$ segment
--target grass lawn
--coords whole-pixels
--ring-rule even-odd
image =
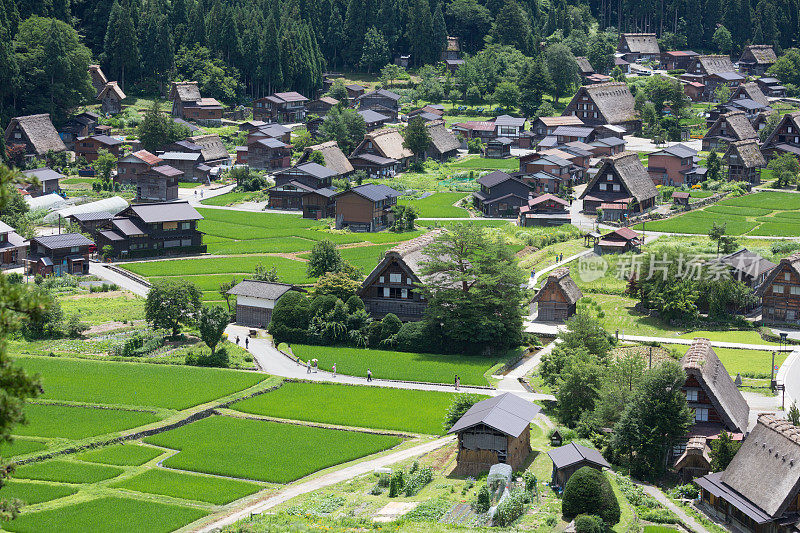
[[[396,430],[427,434],[443,434],[442,419],[453,398],[452,394],[437,392],[331,384],[286,382],[277,390],[238,402],[231,407],[237,410],[258,415],[287,419],[349,426]]]
[[[29,421],[28,425],[20,425],[14,428],[14,433],[19,435],[52,438],[57,437],[77,440],[99,435],[118,432],[158,421],[160,418],[149,412],[58,405],[36,404],[28,403],[25,408],[25,413]]]
[[[200,258],[129,263],[125,264],[124,268],[145,277],[158,276],[178,276],[212,274],[251,274],[259,263],[268,268],[275,267],[282,283],[306,284],[312,281],[306,274],[306,265],[302,262],[281,257],[254,255],[245,257],[204,257]]]
[[[72,486],[56,484],[29,482],[11,479],[0,490],[0,497],[7,499],[15,498],[24,501],[26,504],[31,505],[57,499],[76,493],[78,489]]]
[[[46,461],[26,464],[19,466],[14,474],[16,478],[69,483],[94,483],[115,477],[121,474],[123,470],[117,467],[59,460],[50,460]]]
[[[112,485],[114,487],[143,493],[156,494],[223,505],[259,491],[264,487],[255,483],[209,476],[196,474],[190,474],[161,469],[151,469],[141,474]]]
[[[477,156],[469,157],[449,164],[453,169],[464,169],[468,170],[472,169],[481,170],[518,170],[520,164],[518,158],[506,158],[502,159],[490,158],[486,158]]]
[[[468,196],[467,194],[456,192],[452,193],[446,192],[438,192],[421,199],[403,199],[399,203],[406,205],[411,205],[415,207],[419,216],[425,218],[465,218],[469,217],[469,213],[464,209],[460,207],[455,207],[453,204]]]
[[[605,314],[601,321],[606,330],[612,333],[619,329],[620,334],[671,337],[676,336],[679,332],[657,318],[651,317],[638,313],[634,307],[637,301],[628,297],[593,293],[587,295],[600,305]]]
[[[165,453],[164,450],[141,445],[131,444],[120,444],[101,448],[80,453],[75,456],[78,459],[85,462],[98,463],[121,466],[139,466]]]
[[[778,346],[779,343],[767,341],[761,338],[758,332],[754,330],[748,330],[746,331],[695,331],[681,335],[680,337],[686,339],[692,339],[700,337],[715,341],[729,342],[749,344],[768,345]]]
[[[47,445],[42,442],[34,440],[15,438],[12,444],[4,443],[0,444],[0,457],[7,458],[20,455],[24,455],[46,449]],[[22,426],[16,426],[18,430]]]
[[[250,192],[229,192],[202,200],[200,204],[216,206],[226,206],[241,203],[254,197],[258,193]]]
[[[239,371],[185,366],[159,365],[150,364],[40,357],[30,356],[15,359],[28,373],[40,373],[45,391],[42,398],[54,400],[78,401],[88,403],[151,406],[181,410],[225,396],[252,386],[266,378],[265,375]]]
[[[738,373],[750,377],[758,377],[764,379],[769,378],[770,374],[770,368],[772,361],[772,352],[768,351],[748,350],[734,349],[714,347],[713,349],[723,364],[730,375],[735,377]],[[775,363],[779,368],[787,357],[788,352],[775,352]],[[674,345],[672,346],[683,355],[688,350],[689,346]]]
[[[555,264],[555,255],[562,252],[565,258],[586,250],[583,239],[579,238],[550,245],[535,251],[523,257],[520,262],[521,266],[528,270],[534,269],[539,271]]]
[[[23,514],[13,521],[2,524],[5,530],[17,532],[55,531],[62,533],[108,532],[117,531],[160,533],[168,533],[205,516],[209,513],[200,509],[166,504],[149,501],[117,497],[104,497],[71,505],[43,511]]]
[[[488,385],[484,372],[505,358],[434,354],[424,354],[405,352],[344,347],[328,347],[301,345],[297,344],[291,347],[294,354],[304,360],[318,358],[320,368],[330,370],[333,364],[337,363],[337,373],[365,377],[367,368],[371,369],[374,378],[417,381],[453,384],[455,373],[459,375],[462,383],[466,385]]]
[[[179,450],[177,454],[163,462],[167,467],[268,482],[287,483],[322,469],[349,461],[393,447],[401,442],[400,438],[381,435],[307,427],[296,425],[219,416],[215,416],[146,438],[144,442]],[[227,435],[236,438],[221,438]]]
[[[110,293],[91,293],[62,296],[58,299],[65,316],[76,315],[83,321],[91,325],[95,325],[113,321],[132,321],[144,318],[144,299],[127,292],[114,292]]]

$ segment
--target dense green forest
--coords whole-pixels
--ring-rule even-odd
[[[556,64],[543,51],[561,43],[575,55],[586,55],[597,69],[606,70],[615,46],[617,31],[656,31],[665,47],[736,53],[747,43],[768,43],[780,50],[795,46],[798,33],[799,0],[590,0],[586,3],[559,0],[15,0],[0,0],[0,118],[22,113],[49,111],[58,119],[71,106],[92,95],[82,72],[88,61],[99,61],[110,79],[118,80],[129,95],[163,93],[169,79],[198,79],[202,93],[235,104],[279,90],[296,90],[310,95],[322,85],[322,73],[327,70],[373,70],[399,54],[410,54],[414,66],[437,62],[448,35],[459,36],[465,54],[486,56],[461,75],[461,91],[493,92],[503,76],[523,85],[522,78],[542,75],[542,63]],[[731,39],[713,39],[721,25],[728,29]],[[550,72],[554,82],[573,76]],[[500,58],[514,67],[490,64]]]

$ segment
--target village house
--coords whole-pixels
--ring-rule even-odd
[[[79,227],[81,233],[88,233],[94,238],[96,238],[96,234],[99,228],[109,222],[115,216],[111,213],[106,211],[102,211],[98,212],[78,212],[67,215],[66,219],[75,224]]]
[[[627,62],[634,62],[638,60],[649,61],[656,61],[660,59],[660,48],[655,33],[622,33],[620,36],[617,50]]]
[[[26,240],[15,231],[14,228],[5,223],[0,220],[0,268],[7,269],[21,266],[25,263],[27,255],[27,245]]]
[[[183,174],[180,181],[193,182],[204,182],[208,181],[211,167],[202,163],[202,154],[196,151],[188,152],[171,152],[159,153],[159,158],[166,164],[181,171]]]
[[[118,160],[117,165],[117,175],[113,178],[115,182],[125,185],[129,185],[133,183],[131,180],[134,175],[148,170],[154,166],[158,166],[164,162],[161,158],[145,150],[139,150],[125,156]]]
[[[583,182],[592,157],[592,152],[582,149],[583,143],[579,143],[579,146],[558,145],[558,147],[545,150],[538,153],[541,158],[546,159],[553,157],[566,161],[570,163],[570,178],[574,184]],[[575,141],[571,144],[579,142]]]
[[[537,138],[541,138],[552,135],[556,128],[563,126],[583,126],[584,124],[582,120],[576,116],[570,115],[565,116],[547,117],[538,117],[533,123],[530,130]]]
[[[507,464],[515,471],[520,469],[530,453],[530,424],[539,413],[540,407],[511,393],[502,394],[476,403],[449,429],[448,434],[456,434],[458,438],[458,453],[454,471],[460,476],[477,476],[487,471],[495,464]]]
[[[90,163],[97,160],[100,150],[105,150],[117,158],[119,158],[123,144],[122,140],[105,135],[94,135],[89,137],[77,138],[74,150],[77,157],[83,157]]]
[[[309,115],[313,114],[322,117],[326,116],[332,108],[339,104],[339,100],[328,96],[323,96],[318,99],[310,101],[306,104],[306,113]]]
[[[721,114],[717,120],[709,129],[702,141],[702,147],[703,151],[722,151],[727,149],[727,145],[732,142],[753,139],[758,139],[758,135],[744,113],[740,111],[734,111]]]
[[[614,81],[614,78],[608,75],[596,73],[586,76],[585,81],[585,85],[599,84],[606,83]]]
[[[706,76],[704,80],[703,96],[707,101],[718,102],[717,93],[717,89],[721,86],[726,86],[731,93],[747,78],[736,72],[718,72]]]
[[[339,147],[337,141],[328,141],[323,143],[306,147],[297,162],[298,166],[310,161],[311,155],[315,152],[321,153],[324,159],[324,167],[335,173],[336,177],[344,177],[350,175],[355,169]]]
[[[378,112],[382,115],[390,117],[390,121],[397,122],[400,111],[400,106],[399,101],[401,97],[399,94],[384,89],[380,89],[374,91],[362,94],[357,100],[357,105],[359,110],[370,110]]]
[[[691,185],[705,180],[707,169],[698,165],[699,158],[696,151],[683,144],[677,144],[649,154],[647,171],[653,181],[657,185],[674,186]]]
[[[181,171],[165,164],[162,164],[157,166],[153,166],[146,170],[136,174],[126,176],[125,181],[136,187],[136,202],[166,202],[177,200],[178,196],[178,183],[183,175]]]
[[[432,158],[443,162],[456,156],[460,143],[454,134],[446,128],[445,121],[440,119],[425,123],[425,126],[431,139],[429,146],[425,153],[425,158]]]
[[[476,180],[481,189],[472,193],[474,207],[488,217],[516,217],[521,206],[526,205],[531,191],[530,186],[521,179],[500,171],[495,171],[480,177]]]
[[[619,67],[621,71],[625,74],[629,74],[632,72],[631,67],[631,63],[627,61],[622,57],[621,57],[619,53],[615,53],[614,62],[614,67]]]
[[[452,129],[453,133],[459,133],[465,140],[478,139],[483,143],[485,143],[492,139],[496,138],[496,128],[494,122],[484,121],[468,121],[453,124]]]
[[[95,94],[98,95],[103,89],[108,82],[107,78],[99,65],[94,64],[88,66],[88,70],[91,80],[91,82],[95,90]]]
[[[280,140],[286,144],[291,144],[291,128],[281,124],[267,124],[261,121],[251,121],[251,124],[247,126],[246,130],[248,133],[248,140],[251,139],[271,138]]]
[[[771,414],[760,414],[757,423],[732,460],[723,472],[710,473],[694,481],[701,489],[699,507],[716,521],[724,524],[727,529],[744,533],[789,533],[798,529],[800,503],[800,429],[787,420],[781,419]]]
[[[688,97],[690,101],[695,102],[700,102],[704,100],[705,84],[695,80],[693,81],[686,81],[683,85],[683,90],[684,94]]]
[[[595,253],[599,255],[610,253],[625,253],[630,251],[634,251],[638,252],[644,240],[641,235],[626,227],[622,227],[600,236],[594,247]]]
[[[762,298],[762,322],[766,324],[800,324],[800,253],[795,253],[782,259],[779,263],[767,276],[756,292],[756,295]]]
[[[568,444],[548,451],[548,455],[553,463],[553,468],[551,478],[551,484],[556,487],[563,489],[570,477],[578,470],[583,467],[589,467],[601,471],[604,469],[611,469],[611,465],[605,460],[600,452],[594,449],[572,442]]]
[[[541,288],[537,291],[530,304],[530,314],[535,317],[533,320],[549,322],[557,322],[562,323],[575,314],[577,302],[584,296],[570,276],[568,267],[563,267],[549,272]]]
[[[201,158],[197,161],[210,167],[229,165],[231,158],[227,150],[219,135],[213,134],[207,134],[205,135],[193,136],[181,141],[176,142],[166,146],[164,151],[172,151],[184,153],[201,153]]]
[[[583,56],[576,56],[575,58],[581,78],[585,80],[589,76],[596,73],[587,57]]]
[[[765,107],[769,107],[769,102],[768,98],[756,82],[746,82],[739,85],[731,94],[730,101],[734,101],[742,99],[749,99]]]
[[[237,149],[237,164],[245,164],[254,169],[261,170],[276,170],[288,167],[291,163],[291,146],[276,138],[266,137],[248,136],[248,145],[242,150]]]
[[[604,159],[602,167],[589,182],[582,195],[584,213],[595,213],[604,204],[617,204],[622,216],[626,217],[633,214],[644,212],[654,206],[657,193],[655,185],[639,159],[637,153],[627,151]],[[603,219],[613,215],[607,213],[607,209],[603,207]]]
[[[675,206],[688,207],[690,204],[690,200],[691,196],[690,192],[682,191],[675,191],[671,194],[671,198]]]
[[[728,266],[732,277],[757,291],[767,278],[769,274],[777,265],[757,254],[745,248],[741,248],[735,252],[720,257],[719,261]]]
[[[97,96],[97,100],[101,102],[101,113],[113,115],[122,112],[122,102],[126,97],[126,95],[119,86],[115,80],[106,84]]]
[[[370,176],[379,176],[383,177],[394,175],[394,171],[404,170],[407,166],[413,154],[409,149],[403,146],[404,140],[400,131],[395,128],[383,128],[366,134],[364,139],[354,150],[349,159],[356,170],[362,169],[366,170]],[[365,156],[377,156],[381,160]]]
[[[52,123],[49,114],[39,114],[12,118],[5,132],[5,144],[7,149],[12,150],[20,146],[27,159],[46,156],[48,152],[61,152],[66,150],[66,146]]]
[[[193,253],[204,253],[207,249],[202,243],[203,233],[197,229],[197,221],[204,219],[196,209],[184,201],[166,203],[146,203],[131,205],[115,216],[96,226],[93,234],[99,250],[103,251],[106,246],[110,246],[114,257],[130,258]]]
[[[769,135],[761,147],[761,151],[768,160],[786,153],[790,153],[800,158],[800,111],[797,111],[783,115],[783,116],[773,132]]]
[[[456,60],[461,59],[461,54],[460,41],[458,37],[454,36],[447,36],[447,42],[446,47],[442,50],[440,60],[444,61],[449,60]]]
[[[520,173],[526,175],[523,179],[527,182],[532,181],[526,178],[540,173],[544,173],[555,179],[542,181],[540,180],[536,183],[543,188],[534,190],[537,193],[559,193],[562,182],[568,183],[573,180],[578,169],[568,160],[553,154],[544,154],[535,152],[520,157]]]
[[[758,186],[761,182],[761,171],[767,164],[756,139],[749,139],[747,140],[730,142],[728,148],[723,157],[723,162],[727,168],[728,179],[731,181],[745,181]]]
[[[436,117],[431,119],[432,120],[441,119],[444,114],[444,108],[442,105],[434,104],[430,104],[420,108],[410,111],[407,116],[409,121],[415,116],[419,116],[423,117],[427,121],[431,117]]]
[[[703,338],[697,338],[680,361],[687,378],[681,390],[685,394],[688,406],[693,413],[694,423],[684,440],[673,447],[672,453],[673,467],[685,481],[704,475],[710,471],[711,466],[707,452],[710,448],[710,442],[719,437],[723,431],[730,433],[735,439],[740,440],[747,431],[750,410],[746,401],[711,346],[710,340]]]
[[[365,109],[357,112],[361,116],[365,123],[366,131],[369,132],[373,131],[382,127],[392,119],[390,117],[369,109]]]
[[[29,184],[23,185],[24,191],[33,197],[37,197],[48,194],[60,192],[60,180],[66,176],[55,171],[48,167],[43,167],[37,169],[22,171],[23,175],[30,181],[33,177],[38,181],[38,185]]]
[[[335,196],[337,192],[334,188],[327,187],[305,192],[301,195],[301,206],[303,218],[318,220],[324,218],[334,218],[336,201]]]
[[[53,275],[60,276],[65,274],[82,275],[89,273],[89,261],[90,255],[94,248],[94,242],[79,233],[67,233],[55,235],[37,236],[30,240],[28,253],[26,259],[28,266],[27,273],[34,275],[40,275],[44,276]]]
[[[595,157],[604,157],[613,156],[625,151],[626,142],[622,139],[614,137],[606,137],[599,139],[597,139],[589,144],[593,147],[591,151]]]
[[[59,133],[65,145],[68,150],[74,150],[75,140],[80,137],[85,137],[93,135],[98,124],[99,117],[96,113],[85,111],[71,117],[66,123]]]
[[[308,162],[276,172],[273,176],[276,185],[268,189],[269,197],[269,208],[302,210],[302,196],[306,193],[320,189],[329,188],[336,173],[328,168],[313,162]]]
[[[427,303],[419,288],[423,281],[421,262],[426,259],[423,250],[437,238],[444,230],[440,228],[399,244],[385,252],[384,256],[378,264],[364,280],[357,294],[364,302],[366,310],[374,320],[379,320],[389,313],[394,314],[403,321],[421,321]]]
[[[759,87],[766,96],[771,97],[786,97],[786,89],[777,78],[771,77],[762,77],[755,80]]]
[[[518,146],[521,137],[523,133],[526,120],[522,117],[513,117],[509,115],[501,115],[492,120],[495,127],[494,136],[497,137],[505,137],[512,140],[514,146]]]
[[[510,139],[503,137],[488,140],[484,149],[484,157],[494,159],[511,157],[511,147],[514,142]]]
[[[566,224],[570,222],[569,202],[552,194],[546,193],[533,198],[529,198],[526,204],[519,208],[518,225],[522,227],[539,226],[546,226]]]
[[[461,59],[448,59],[444,61],[446,69],[453,75],[455,75],[459,68],[465,64],[465,60]]]
[[[263,121],[269,123],[277,123],[284,124],[299,123],[305,120],[306,112],[305,105],[308,99],[300,93],[293,91],[286,92],[274,93],[269,96],[254,100],[253,105],[253,119]]]
[[[718,105],[708,113],[707,122],[707,126],[710,128],[720,115],[728,112],[741,111],[756,129],[755,123],[772,112],[772,108],[748,98],[740,98],[738,99],[732,99],[725,103]]]
[[[662,53],[660,61],[661,67],[666,70],[684,70],[688,69],[691,60],[700,55],[693,51],[668,51]]]
[[[335,226],[337,230],[347,228],[355,232],[376,232],[387,228],[394,223],[395,217],[393,208],[397,202],[397,198],[402,194],[390,187],[380,184],[364,184],[336,193],[335,198]]]
[[[187,120],[192,120],[201,124],[212,125],[217,125],[221,122],[223,110],[222,106],[215,98],[202,98],[198,86],[198,82],[194,81],[184,81],[182,82],[172,82],[169,98],[173,102],[172,111],[172,116]]]
[[[624,127],[627,133],[633,133],[641,130],[641,121],[634,107],[635,101],[626,83],[622,82],[613,82],[580,87],[561,115],[574,115],[582,120],[586,125],[595,126],[603,124],[611,124]]]
[[[719,85],[723,84],[731,88],[735,88],[740,82],[744,81],[744,77],[737,73],[735,68],[728,55],[697,55],[690,63],[686,73],[680,78],[687,82],[703,83],[703,91],[702,98],[709,100],[713,100],[715,91]]]
[[[248,279],[244,279],[226,293],[236,297],[236,324],[244,326],[265,329],[271,321],[271,316],[277,302],[283,295],[292,290],[306,292],[304,289],[287,284]]]
[[[766,73],[767,69],[777,61],[777,57],[772,45],[761,44],[761,45],[750,44],[745,47],[738,62],[740,71],[751,76],[762,76]]]
[[[577,141],[584,143],[588,143],[594,140],[595,133],[595,129],[591,127],[579,126],[559,126],[553,131],[552,136],[556,137],[557,143],[560,144],[565,144]]]

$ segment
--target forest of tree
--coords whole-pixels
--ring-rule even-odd
[[[701,52],[720,50],[714,36],[723,25],[730,34],[730,52],[735,54],[747,43],[769,43],[782,50],[796,45],[800,0],[597,0],[579,1],[549,0],[271,0],[0,0],[0,119],[22,112],[60,111],[59,104],[79,98],[87,89],[83,83],[63,83],[87,61],[99,61],[109,78],[118,80],[129,95],[163,92],[169,79],[198,79],[203,93],[232,104],[280,90],[296,90],[310,95],[322,85],[322,73],[327,70],[373,70],[400,54],[410,54],[413,66],[437,62],[448,35],[459,36],[464,53],[473,56],[488,46],[511,46],[532,60],[542,55],[543,45],[565,44],[574,55],[587,55],[595,66],[606,66],[614,47],[616,31],[656,31],[667,48],[691,48]],[[541,61],[552,62],[564,51],[559,50]],[[24,23],[33,16],[44,17],[31,24]],[[515,72],[517,83],[527,72]],[[560,72],[561,82],[572,74]]]

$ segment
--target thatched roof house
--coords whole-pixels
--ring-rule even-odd
[[[763,75],[767,69],[777,61],[777,57],[772,45],[763,44],[757,45],[750,44],[745,47],[739,60],[740,69],[748,74],[759,75]]]
[[[218,134],[209,134],[189,138],[189,141],[194,144],[200,146],[203,160],[205,164],[211,166],[225,163],[231,158]]]
[[[719,117],[709,129],[702,142],[702,149],[705,151],[716,150],[725,148],[729,142],[751,139],[758,139],[758,135],[743,111],[732,111],[720,115]]]
[[[618,51],[622,53],[624,57],[628,62],[639,58],[652,59],[656,59],[660,57],[660,48],[655,33],[624,33],[620,35],[618,47]]]
[[[367,153],[378,155],[384,158],[391,159],[405,163],[413,156],[413,152],[403,146],[404,139],[399,130],[395,128],[383,128],[366,134],[364,139],[355,149],[351,155],[351,158]]]
[[[456,155],[457,151],[460,146],[459,141],[451,131],[447,129],[444,120],[434,120],[424,124],[431,138],[431,141],[427,153],[428,157],[432,157],[439,160],[445,160]]]
[[[768,106],[769,102],[767,97],[760,88],[756,82],[746,82],[741,84],[740,84],[732,94],[729,101],[734,101],[740,99],[750,99],[762,106]]]
[[[764,157],[756,139],[749,139],[745,140],[730,142],[728,148],[723,157],[723,161],[727,164],[728,168],[729,178],[733,181],[747,181],[755,184],[760,183],[760,169],[764,168],[767,163]]]
[[[576,116],[582,120],[586,125],[593,126],[608,124],[618,125],[624,127],[628,133],[638,131],[641,127],[641,122],[635,107],[635,100],[626,83],[622,82],[608,82],[580,87],[562,114]]]
[[[729,56],[725,55],[700,55],[693,59],[689,67],[688,72],[698,75],[705,76],[727,72],[735,72],[735,68]]]
[[[316,145],[308,146],[298,160],[297,165],[308,162],[313,152],[320,152],[323,156],[325,161],[324,166],[335,173],[339,176],[344,176],[353,172],[353,166],[339,147],[337,141],[329,141]]]
[[[770,158],[781,155],[784,153],[791,153],[796,156],[800,157],[800,111],[784,114],[774,130],[765,141],[762,146],[762,150],[766,157]]]
[[[588,183],[581,197],[584,201],[584,211],[594,212],[603,204],[623,204],[626,212],[635,204],[639,206],[633,211],[644,211],[654,205],[657,192],[655,185],[635,152],[625,151],[604,159],[602,167]]]
[[[575,313],[577,302],[584,296],[570,275],[568,266],[551,271],[548,275],[543,285],[531,300],[531,315],[534,311],[534,305],[538,306],[537,321],[554,321],[563,322]]]
[[[587,57],[581,56],[576,56],[575,59],[578,65],[581,76],[587,76],[595,73],[595,71]]]
[[[19,145],[25,147],[25,154],[35,156],[43,156],[49,151],[57,152],[65,151],[66,147],[50,118],[50,114],[37,114],[12,118],[9,125],[5,131],[5,143],[8,148]]]

